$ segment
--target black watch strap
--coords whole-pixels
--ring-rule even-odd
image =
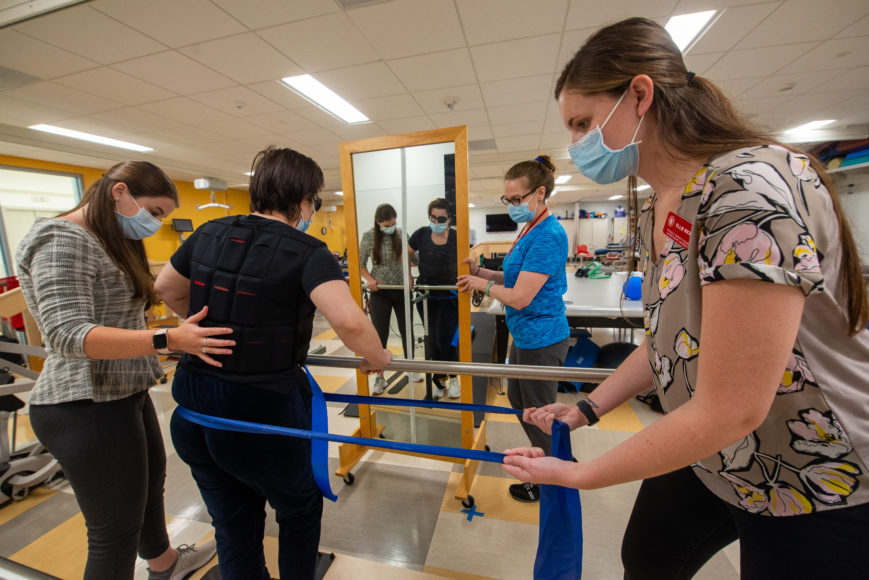
[[[599,418],[591,406],[586,399],[581,399],[577,404],[579,411],[587,418],[589,426],[593,425],[599,422]]]

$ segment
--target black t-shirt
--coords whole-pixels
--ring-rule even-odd
[[[334,256],[324,244],[314,249],[304,265],[301,280],[302,287],[307,297],[319,285],[325,282],[333,280],[345,280],[340,266]],[[200,227],[188,237],[177,251],[170,257],[170,263],[177,272],[186,278],[190,279],[191,261],[191,255],[201,229]],[[292,227],[278,221],[253,215],[239,217],[240,224],[243,226],[266,230]]]
[[[432,239],[432,232],[430,227],[424,226],[415,231],[408,241],[409,246],[418,253],[419,273],[418,283],[429,285],[455,285],[457,278],[457,232],[452,228],[448,229],[447,244],[437,245]]]

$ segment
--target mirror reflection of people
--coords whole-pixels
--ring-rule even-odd
[[[464,292],[481,291],[505,305],[506,323],[513,338],[509,359],[510,364],[554,366],[563,366],[568,350],[569,330],[562,296],[567,289],[566,268],[568,241],[565,231],[545,203],[553,191],[556,167],[548,156],[542,155],[533,160],[520,162],[509,169],[504,180],[505,193],[501,198],[513,220],[524,225],[503,263],[503,273],[480,267],[467,257],[471,275],[459,276],[459,288]],[[513,408],[518,409],[548,405],[556,401],[558,380],[508,379],[508,397]],[[532,444],[549,452],[551,447],[551,436],[535,425],[522,421],[522,425]],[[539,487],[533,483],[522,483],[510,486],[510,494],[519,501],[539,501]]]
[[[87,527],[88,551],[84,579],[133,579],[137,554],[147,561],[150,579],[185,577],[214,557],[214,542],[171,548],[164,515],[165,452],[161,428],[148,389],[165,376],[156,355],[178,349],[201,358],[204,364],[220,364],[199,350],[202,340],[210,340],[215,352],[228,352],[235,343],[229,329],[218,325],[198,325],[207,311],[195,311],[180,327],[158,331],[146,329],[144,309],[158,302],[142,239],[153,236],[179,204],[175,185],[163,171],[150,163],[134,161],[115,164],[90,186],[77,207],[53,219],[38,219],[19,245],[16,260],[23,295],[44,339],[49,354],[29,398],[29,418],[37,438],[56,457],[75,495]]]
[[[378,285],[402,286],[405,279],[401,258],[402,254],[402,231],[397,226],[397,214],[392,205],[384,203],[376,208],[374,216],[374,227],[364,233],[360,245],[361,274],[369,294],[369,308],[371,320],[378,334],[382,346],[386,348],[390,333],[391,320],[394,313],[398,326],[405,359],[410,358],[407,348],[407,334],[405,322],[405,309],[404,292],[400,289],[380,289]],[[382,373],[376,375],[372,394],[381,395],[387,385]],[[411,380],[417,382],[422,380],[420,373],[409,373]]]
[[[632,18],[596,31],[567,65],[555,87],[559,110],[573,142],[569,151],[580,173],[601,184],[638,175],[655,191],[640,215],[640,256],[644,262],[645,341],[581,406],[557,404],[525,411],[525,419],[548,430],[554,417],[574,428],[586,426],[653,385],[667,414],[603,455],[577,463],[563,462],[531,449],[512,450],[504,468],[522,480],[592,489],[643,479],[622,543],[625,578],[690,578],[720,549],[739,539],[741,578],[864,578],[869,565],[869,309],[856,246],[829,177],[820,162],[772,137],[743,118],[715,84],[687,69],[681,52],[664,28],[649,19]]]
[[[180,359],[171,392],[180,406],[207,415],[307,430],[311,430],[311,389],[304,368],[316,309],[320,311],[346,346],[363,357],[359,368],[364,372],[378,371],[391,362],[391,353],[381,347],[374,328],[353,300],[339,264],[323,242],[303,233],[311,223],[323,184],[323,172],[313,160],[293,150],[269,148],[256,155],[250,182],[251,214],[217,219],[200,226],[183,244],[157,278],[157,291],[175,312],[193,312],[208,304],[208,315],[203,324],[232,327],[239,346],[230,354],[214,347],[209,339],[200,348],[223,364],[220,368],[208,367],[189,355]],[[233,432],[203,427],[174,414],[171,422],[172,438],[179,457],[189,465],[215,526],[221,577],[227,580],[268,580],[262,544],[266,501],[274,508],[279,529],[278,560],[281,578],[315,578],[323,498],[314,480],[309,439]]]
[[[451,286],[456,284],[457,266],[457,232],[451,227],[450,206],[445,198],[437,198],[428,205],[429,224],[416,230],[408,241],[408,250],[410,257],[418,262],[419,273],[416,285]],[[452,345],[458,325],[458,301],[456,292],[448,290],[433,290],[428,293],[427,302],[428,316],[427,320],[428,332],[427,343],[429,347],[428,359],[444,361],[458,361],[457,348]],[[441,398],[445,394],[451,398],[461,397],[460,386],[457,376],[436,373],[432,375],[433,387],[432,398]],[[425,306],[422,301],[416,304],[420,315],[424,316]],[[448,379],[448,386],[442,382]]]

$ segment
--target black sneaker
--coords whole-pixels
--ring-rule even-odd
[[[515,499],[522,502],[534,502],[539,501],[540,494],[539,487],[535,484],[525,482],[527,483],[514,484],[509,486],[510,495]]]

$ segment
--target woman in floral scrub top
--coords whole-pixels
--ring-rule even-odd
[[[511,450],[504,469],[523,480],[589,489],[643,479],[621,549],[626,578],[691,578],[716,551],[740,539],[741,578],[866,578],[869,573],[869,342],[866,295],[854,242],[823,167],[806,155],[782,145],[745,122],[715,86],[686,69],[679,51],[661,26],[644,19],[630,19],[607,27],[592,36],[567,66],[555,88],[560,111],[574,142],[569,152],[582,173],[601,184],[641,176],[656,192],[641,210],[638,244],[644,272],[645,342],[587,401],[592,410],[557,404],[525,411],[525,419],[547,430],[554,418],[580,428],[654,384],[667,415],[602,456],[575,464],[541,456],[540,449]]]

